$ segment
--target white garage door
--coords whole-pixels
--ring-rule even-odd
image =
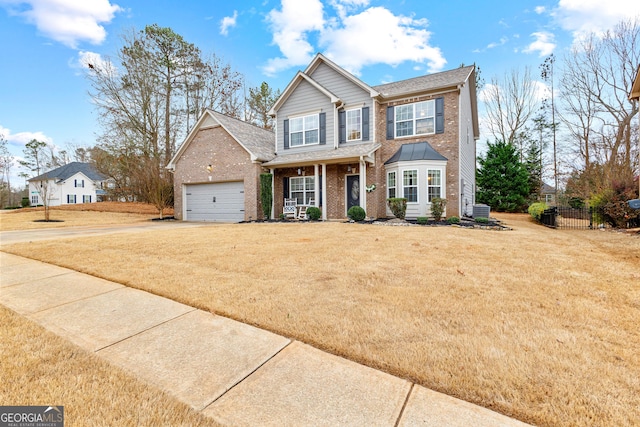
[[[205,184],[194,184],[186,186],[186,221],[194,221],[229,222],[239,222],[244,220],[244,187],[243,182],[232,182]]]

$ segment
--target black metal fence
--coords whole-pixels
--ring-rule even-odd
[[[541,216],[540,222],[547,227],[562,229],[594,229],[611,228],[612,226],[608,221],[603,207],[596,208],[592,207],[576,208],[565,206],[555,206],[544,211]],[[640,221],[637,217],[627,222],[627,228],[640,227]]]

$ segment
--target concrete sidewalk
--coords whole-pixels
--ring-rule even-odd
[[[237,426],[273,425],[426,426],[523,426],[528,425],[489,410],[424,388],[410,382],[321,351],[299,342],[244,324],[138,290],[59,267],[0,252],[0,303],[87,350],[155,385],[222,424]]]

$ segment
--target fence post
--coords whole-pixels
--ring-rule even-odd
[[[593,229],[593,207],[590,206],[589,209],[589,229]]]

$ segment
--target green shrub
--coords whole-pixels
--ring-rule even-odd
[[[417,224],[424,225],[428,223],[428,217],[417,217]]]
[[[310,220],[316,221],[320,219],[321,215],[321,210],[317,207],[313,207],[314,206],[307,208],[307,209],[306,213]]]
[[[389,198],[387,200],[389,207],[393,214],[396,218],[404,220],[406,212],[407,200],[406,198]]]
[[[540,221],[542,213],[547,209],[549,208],[547,204],[543,202],[538,202],[531,205],[530,205],[528,209],[528,213],[537,221]]]
[[[489,218],[483,217],[476,217],[474,221],[480,224],[487,224],[489,222]]]
[[[442,198],[436,197],[434,197],[431,201],[431,214],[433,215],[434,219],[436,222],[440,221],[444,212],[444,210],[446,206],[447,200]]]
[[[30,202],[28,197],[23,197],[21,200],[21,205],[24,209],[25,208],[30,206]]]
[[[268,173],[260,174],[260,195],[262,207],[263,214],[265,219],[271,218],[272,204],[272,174]]]
[[[448,224],[459,224],[460,222],[460,218],[457,216],[452,216],[448,218],[447,219]]]
[[[568,201],[569,206],[575,209],[581,209],[585,207],[585,200],[579,197],[571,197]]]
[[[366,212],[365,211],[362,207],[358,206],[353,206],[348,210],[347,215],[350,219],[357,222],[362,221],[364,220],[366,216]]]

